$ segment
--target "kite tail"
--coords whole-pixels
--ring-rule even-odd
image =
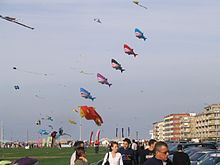
[[[121,68],[121,70],[120,68],[121,72],[122,74],[124,70],[125,72],[125,69]]]

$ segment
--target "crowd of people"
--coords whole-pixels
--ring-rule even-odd
[[[168,145],[164,142],[160,141],[157,142],[156,140],[152,139],[150,140],[146,143],[139,143],[134,140],[131,141],[130,139],[126,138],[123,141],[123,143],[121,147],[117,142],[113,141],[110,143],[109,148],[109,152],[106,153],[102,162],[102,165],[190,165],[190,161],[189,157],[185,152],[184,154],[182,145],[178,145],[177,147],[177,151],[175,152],[172,160],[169,159],[169,149]],[[70,165],[88,165],[88,161],[86,158],[85,150],[84,147],[84,143],[80,141],[81,142],[77,142],[74,146],[75,147],[75,151],[72,156],[70,161]]]

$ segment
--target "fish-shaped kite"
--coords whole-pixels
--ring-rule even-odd
[[[94,121],[98,126],[102,126],[100,125],[103,124],[103,121],[101,117],[96,111],[94,107],[82,106],[80,106],[80,115],[83,119],[84,116],[87,120],[94,120]]]
[[[146,9],[148,8],[144,6],[139,3],[139,0],[133,0],[133,3],[145,9]]]
[[[144,42],[147,38],[143,35],[145,34],[140,30],[137,28],[135,28],[135,36],[140,39],[144,39]]]
[[[89,92],[83,88],[80,88],[80,93],[81,97],[82,97],[86,99],[91,99],[93,102],[96,98],[97,97],[93,97],[90,93],[91,92]]]
[[[5,20],[10,22],[15,23],[22,26],[33,30],[34,28],[26,25],[17,21],[17,19],[13,17],[5,16],[0,15],[0,19],[1,18]]]
[[[121,64],[120,64],[114,59],[111,60],[112,68],[113,68],[117,70],[120,70],[122,74],[122,72],[126,70],[122,68]]]
[[[75,124],[73,125],[78,124],[76,122],[70,119],[68,119],[68,120],[70,124]]]
[[[48,135],[49,134],[45,129],[41,129],[37,132],[40,133],[42,135]]]
[[[104,76],[99,73],[97,73],[97,79],[99,83],[108,85],[110,87],[112,84],[108,82],[108,79],[104,77]]]
[[[132,48],[131,48],[126,44],[124,44],[124,52],[129,55],[134,55],[135,58],[138,54],[136,54]]]

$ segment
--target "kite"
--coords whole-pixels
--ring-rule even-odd
[[[120,64],[114,59],[111,60],[112,68],[113,68],[117,70],[120,70],[122,74],[122,72],[126,70],[122,68],[121,64]]]
[[[36,123],[36,125],[41,125],[41,120],[37,120]]]
[[[93,102],[96,98],[97,97],[93,97],[90,93],[91,92],[89,92],[83,88],[80,88],[80,93],[81,97],[82,97],[86,99],[91,99]]]
[[[146,9],[148,8],[144,6],[140,4],[139,5],[139,0],[133,0],[133,3],[145,9]]]
[[[73,125],[78,124],[76,122],[70,119],[68,119],[68,120],[70,124],[75,124]]]
[[[41,134],[41,136],[44,135],[48,135],[49,134],[45,129],[41,129],[37,132]]]
[[[102,75],[99,73],[97,73],[97,79],[99,83],[108,85],[110,87],[112,84],[108,82],[107,78],[106,78]]]
[[[144,39],[144,42],[147,38],[143,35],[145,34],[140,30],[137,28],[135,28],[135,33],[136,37],[140,39]]]
[[[94,18],[94,21],[101,24],[102,23],[100,19],[98,18]]]
[[[55,138],[59,138],[59,137],[67,135],[67,136],[71,137],[71,135],[69,134],[64,133],[64,131],[62,127],[60,128],[59,129],[58,133],[59,133],[57,137]]]
[[[101,117],[96,111],[94,107],[82,106],[80,106],[80,115],[82,119],[84,117],[88,120],[95,120],[93,121],[97,124],[95,125],[101,126],[102,123],[103,125],[103,121]]]
[[[53,118],[49,116],[48,115],[47,120],[53,121]]]
[[[84,72],[86,71],[81,70],[80,72],[81,74],[90,75],[94,75],[94,73]]]
[[[47,126],[53,130],[53,126],[51,125],[49,125]]]
[[[17,85],[14,86],[15,90],[19,90],[21,88]]]
[[[135,58],[138,54],[134,53],[134,50],[131,48],[126,44],[124,44],[124,50],[126,54],[130,55],[134,55]]]
[[[17,19],[13,17],[4,16],[0,15],[0,18],[5,19],[3,20],[9,21],[13,23],[15,23],[22,26],[30,29],[33,30],[34,28],[26,25],[17,21]]]
[[[57,133],[58,132],[54,131],[49,135],[53,138],[55,138]]]
[[[73,113],[74,112],[78,113],[78,110],[77,109],[73,109]]]
[[[26,73],[36,75],[40,75],[47,76],[49,74],[44,73],[36,72],[23,70],[21,69],[16,68],[18,67],[13,67],[13,70],[15,70]]]
[[[35,97],[39,99],[44,99],[44,97],[42,97],[36,94]]]
[[[92,138],[93,140],[93,131],[91,131],[90,136],[90,143],[88,144],[92,145],[93,141]]]
[[[98,129],[96,135],[96,136],[95,140],[96,138],[95,143],[99,145],[100,143],[100,129]]]

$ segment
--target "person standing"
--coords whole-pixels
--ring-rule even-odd
[[[75,165],[88,165],[88,161],[86,157],[85,151],[83,147],[80,147],[76,149],[76,156]]]
[[[131,148],[133,150],[134,154],[134,158],[135,164],[138,164],[138,146],[135,140],[133,138]]]
[[[153,157],[155,152],[154,152],[156,141],[157,140],[151,139],[150,139],[148,143],[148,147],[146,147],[146,148],[139,151],[140,153],[139,152],[140,158],[140,165],[144,164],[144,162],[148,159]]]
[[[135,165],[134,158],[134,153],[132,149],[130,147],[131,143],[130,139],[126,138],[123,140],[123,147],[120,148],[119,151],[121,153],[123,162],[124,165],[133,165],[133,162]]]
[[[74,148],[75,150],[71,157],[70,161],[70,165],[75,165],[76,157],[76,150],[79,148],[84,148],[84,142],[82,141],[76,141],[74,144]]]
[[[106,153],[106,154],[103,161],[102,165],[105,165],[108,160],[109,164],[110,165],[123,165],[122,157],[120,153],[118,151],[118,143],[116,142],[111,142],[110,147],[110,152]]]
[[[168,145],[164,142],[160,141],[156,143],[155,146],[155,156],[151,158],[150,158],[146,161],[145,161],[144,165],[172,165],[172,163],[168,158],[169,154]]]
[[[177,147],[177,151],[174,153],[173,158],[173,165],[189,165],[191,164],[190,161],[188,154],[184,153],[183,151],[183,147],[180,143]]]

